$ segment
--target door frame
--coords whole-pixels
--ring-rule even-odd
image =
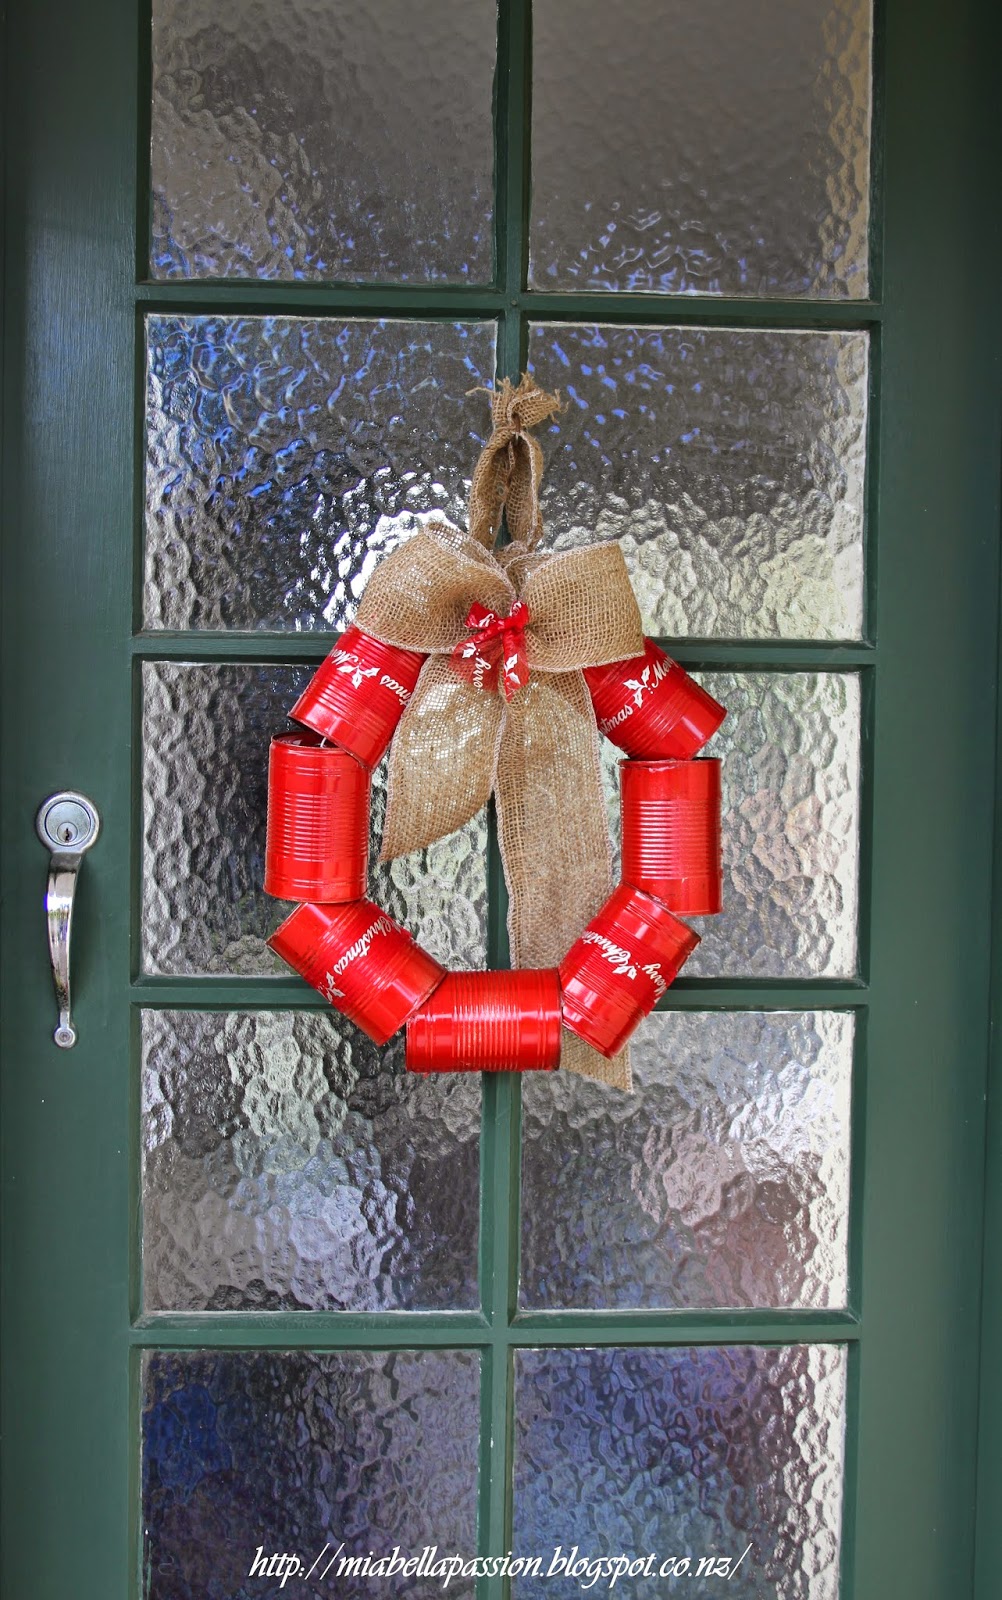
[[[131,672],[137,483],[142,397],[136,385],[136,314],[163,306],[436,315],[435,290],[263,284],[148,285],[136,221],[146,204],[141,149],[149,92],[147,19],[125,0],[38,0],[8,17],[4,322],[3,811],[3,1404],[5,1593],[104,1600],[132,1558],[136,1514],[135,1390],[129,1375],[148,1336],[129,1313],[139,1196],[134,1152],[138,1094],[130,1049],[131,1010],[151,994],[131,973],[129,881],[139,848],[127,769],[135,732]],[[888,0],[877,8],[875,240],[883,242],[874,300],[858,304],[775,302],[776,326],[868,326],[874,366],[871,474],[878,478],[881,583],[870,550],[876,645],[829,652],[832,665],[859,665],[868,685],[865,732],[879,758],[864,800],[863,894],[870,885],[873,928],[858,989],[794,984],[800,1006],[858,1004],[867,1042],[853,1195],[862,1202],[863,1293],[845,1320],[822,1319],[853,1345],[849,1401],[859,1418],[858,1447],[848,1455],[844,1594],[856,1600],[974,1594],[976,1538],[983,1600],[1002,1554],[997,1502],[1002,1472],[1002,1382],[990,1353],[1002,1330],[1002,1110],[994,1097],[989,1230],[984,1231],[990,976],[1002,1000],[1002,927],[992,928],[990,862],[995,825],[999,578],[1000,314],[997,288],[999,135],[992,110],[1001,31],[990,0]],[[69,1057],[48,1046],[52,1004],[40,915],[45,860],[32,829],[42,796],[68,785],[94,796],[104,816],[103,838],[87,862],[76,930],[81,1043]],[[506,122],[504,187],[511,216],[527,205],[526,99],[508,95],[503,71],[497,112]],[[681,1314],[634,1322],[633,1343],[752,1336],[750,1319]],[[554,296],[468,291],[470,313],[488,304],[500,319],[506,367],[518,367],[523,313],[546,315]],[[676,321],[747,322],[746,302],[662,299]],[[507,64],[528,59],[527,0],[505,0],[501,36]],[[646,296],[576,296],[599,320],[646,320]],[[501,224],[498,267],[521,276],[521,233]],[[498,1178],[498,1250],[507,1248],[511,1196]],[[233,1344],[254,1336],[247,1318],[226,1336]],[[517,1149],[515,1122],[498,1120],[498,1134]],[[750,646],[731,651],[735,665],[762,659]],[[720,1005],[724,989],[705,984],[697,993]],[[176,1328],[179,1343],[197,1341],[196,1326]],[[363,1333],[339,1321],[342,1346]],[[565,1318],[561,1342],[584,1336]],[[414,1337],[398,1320],[392,1342]],[[317,1343],[336,1337],[321,1318]]]

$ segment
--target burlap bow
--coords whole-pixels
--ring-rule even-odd
[[[528,430],[558,410],[560,402],[524,377],[516,389],[506,378],[492,396],[493,432],[473,472],[468,534],[442,522],[432,523],[384,558],[365,587],[357,625],[384,642],[428,655],[391,745],[383,860],[420,849],[461,826],[496,795],[500,846],[508,889],[511,955],[514,966],[556,966],[611,891],[611,854],[594,713],[581,669],[639,655],[644,631],[620,548],[608,543],[552,554],[536,550],[543,530],[539,499],[542,451]],[[561,1066],[628,1088],[630,1067],[625,1052],[611,1063],[565,1032]],[[493,550],[504,509],[512,542]]]

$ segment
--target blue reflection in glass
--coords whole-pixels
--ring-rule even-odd
[[[544,1555],[544,1569],[557,1545],[591,1558],[615,1555],[691,1558],[692,1569],[658,1582],[656,1592],[720,1595],[720,1577],[695,1577],[700,1557],[745,1557],[725,1590],[737,1600],[837,1600],[844,1419],[845,1352],[834,1346],[767,1348],[747,1346],[676,1349],[597,1349],[525,1350],[516,1355],[516,1435],[514,1548]],[[581,1593],[580,1578],[558,1575],[549,1579],[518,1579],[516,1594],[566,1600]]]
[[[493,379],[496,325],[269,317],[152,316],[147,320],[145,625],[149,628],[338,629],[350,622],[362,587],[378,556],[404,538],[432,511],[463,520],[470,473],[489,420],[486,404],[472,406],[467,393]]]
[[[272,1600],[293,1593],[276,1575],[249,1575],[257,1554],[287,1553],[302,1562],[294,1593],[309,1600],[359,1600],[373,1591],[365,1579],[327,1571],[339,1544],[347,1556],[400,1548],[418,1553],[426,1542],[471,1552],[475,1549],[479,1383],[478,1356],[473,1352],[227,1352],[156,1352],[145,1359],[142,1422],[143,1566],[145,1600]],[[420,1595],[423,1579],[398,1581],[393,1594]],[[304,1575],[327,1547],[309,1582]]]

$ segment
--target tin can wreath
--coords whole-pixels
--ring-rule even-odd
[[[554,553],[540,550],[542,452],[531,430],[560,407],[525,376],[516,388],[506,378],[492,394],[493,432],[473,471],[467,533],[435,520],[381,560],[364,591],[357,616],[290,711],[301,730],[275,736],[270,755],[265,890],[300,903],[268,941],[282,958],[379,1045],[406,1025],[406,1068],[414,1072],[569,1069],[629,1089],[628,1037],[672,982],[699,938],[679,917],[720,911],[720,761],[698,756],[726,712],[650,639],[646,639],[621,550],[614,542]],[[494,793],[509,906],[512,970],[448,973],[397,923],[366,897],[371,770],[390,749],[382,860],[421,849],[469,821]],[[614,888],[597,734],[621,748],[622,874]],[[510,542],[494,548],[504,512]]]

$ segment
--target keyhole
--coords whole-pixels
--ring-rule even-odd
[[[66,791],[49,797],[40,810],[36,819],[36,831],[42,843],[49,851],[78,856],[91,847],[98,835],[101,823],[91,803],[84,797],[72,791]]]

